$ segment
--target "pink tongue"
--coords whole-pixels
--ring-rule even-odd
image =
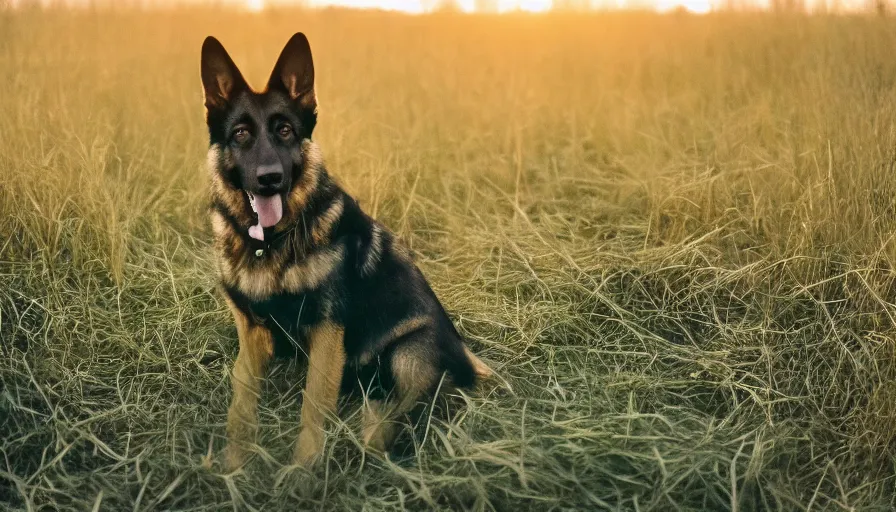
[[[254,225],[250,227],[248,231],[251,238],[258,239],[256,240],[263,241],[264,237],[263,229],[260,225]]]
[[[255,196],[255,207],[258,217],[259,223],[249,228],[249,236],[263,242],[264,239],[263,228],[275,226],[281,220],[283,208],[282,200],[280,195],[275,195],[271,196]]]

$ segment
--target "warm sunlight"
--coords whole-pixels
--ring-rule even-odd
[[[522,11],[536,13],[545,12],[555,8],[603,11],[607,10],[650,9],[659,12],[668,12],[683,9],[696,14],[704,14],[716,9],[751,9],[768,10],[774,5],[792,6],[786,7],[809,12],[863,12],[876,5],[888,5],[895,0],[868,1],[864,0],[617,0],[0,0],[0,10],[6,5],[14,8],[26,5],[61,5],[77,7],[92,5],[114,5],[120,2],[138,5],[197,4],[211,3],[227,6],[238,6],[250,12],[261,12],[269,8],[279,7],[302,6],[315,8],[332,7],[341,7],[357,9],[374,9],[419,14],[445,8],[470,13],[509,13]]]
[[[331,6],[336,6],[363,9],[379,9],[404,12],[409,13],[421,13],[425,10],[420,0],[311,0],[309,4],[316,7]]]
[[[543,12],[551,9],[552,5],[552,0],[499,0],[498,5],[498,11],[503,12],[519,10],[529,12]]]
[[[712,10],[712,4],[710,0],[653,0],[654,8],[658,11],[663,12],[673,10],[679,8],[684,8],[691,12],[702,14],[707,13]]]
[[[554,5],[555,0],[308,0],[307,4],[316,7],[336,6],[363,9],[378,9],[416,14],[450,5],[464,12],[472,13],[481,10],[500,13],[520,11],[536,13],[550,11]],[[661,12],[682,8],[694,13],[706,13],[712,10],[713,0],[580,0],[575,3],[584,7],[601,8],[608,7],[622,9],[635,5],[639,6],[652,5],[655,10]],[[252,12],[260,12],[266,8],[266,0],[244,0],[245,7]],[[273,5],[285,5],[292,2],[281,0],[277,2],[268,2]]]

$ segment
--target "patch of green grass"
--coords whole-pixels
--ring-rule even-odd
[[[251,16],[217,9],[183,9],[154,12],[0,12],[0,384],[0,508],[31,510],[413,509],[534,510],[891,510],[896,504],[896,275],[894,142],[896,26],[889,20],[826,17],[597,15],[593,16],[407,16],[376,13],[277,11]],[[275,368],[262,401],[259,453],[243,474],[226,475],[206,461],[221,450],[237,334],[215,287],[207,220],[199,48],[206,34],[218,35],[252,83],[262,84],[284,42],[298,29],[308,33],[315,53],[321,113],[316,137],[333,172],[368,209],[405,239],[469,343],[513,388],[489,385],[463,398],[445,419],[431,419],[414,458],[390,463],[359,452],[355,411],[348,409],[334,429],[325,462],[311,474],[283,468],[296,435],[302,369],[285,362]]]

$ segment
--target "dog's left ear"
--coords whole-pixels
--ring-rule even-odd
[[[280,90],[286,92],[292,100],[296,102],[301,108],[311,113],[316,113],[317,107],[317,101],[314,86],[314,70],[311,51],[308,40],[304,34],[300,32],[293,35],[285,46],[274,68],[268,83],[268,90]]]

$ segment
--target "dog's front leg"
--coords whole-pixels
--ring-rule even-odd
[[[344,330],[328,321],[312,329],[309,338],[310,351],[305,391],[301,414],[301,429],[296,446],[294,458],[296,463],[308,467],[314,464],[322,454],[324,446],[324,427],[327,414],[332,414],[336,412],[345,362],[345,354],[343,336]]]
[[[245,464],[249,446],[254,443],[257,430],[257,406],[261,384],[273,351],[273,341],[271,331],[263,326],[251,324],[246,315],[228,300],[228,304],[234,317],[239,337],[239,351],[232,374],[233,398],[229,409],[227,423],[227,446],[225,450],[225,468],[231,472]]]

